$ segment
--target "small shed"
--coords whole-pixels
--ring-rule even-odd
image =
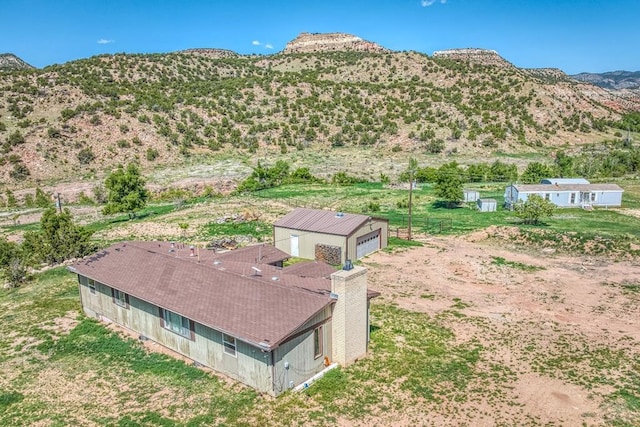
[[[481,198],[477,200],[477,205],[480,212],[495,212],[497,209],[497,203],[496,199],[486,198]]]
[[[464,201],[465,203],[476,202],[480,197],[480,195],[478,191],[465,189],[466,190],[463,190],[464,197]]]

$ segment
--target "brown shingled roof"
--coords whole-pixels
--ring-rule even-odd
[[[293,274],[301,277],[324,278],[328,278],[332,273],[336,272],[336,268],[326,263],[319,261],[308,261],[304,262],[299,262],[284,268],[284,272],[288,274]]]
[[[274,227],[280,227],[284,228],[329,234],[346,236],[350,235],[370,219],[370,217],[364,215],[349,213],[343,213],[324,210],[320,210],[304,208],[296,208],[274,223]]]
[[[224,252],[218,252],[217,255],[219,259],[231,259],[234,261],[261,264],[272,264],[289,259],[290,255],[283,251],[271,245],[265,244],[260,244],[236,249]]]
[[[71,266],[70,270],[138,298],[255,345],[267,345],[271,348],[276,347],[307,321],[333,301],[325,290],[331,283],[324,279],[297,278],[283,275],[279,280],[272,280],[272,276],[252,274],[254,270],[244,262],[246,274],[224,266],[227,261],[223,260],[221,264],[213,264],[215,256],[207,251],[200,251],[200,262],[196,253],[193,257],[189,256],[189,248],[179,247],[171,253],[170,245],[157,242],[124,242],[112,246]]]

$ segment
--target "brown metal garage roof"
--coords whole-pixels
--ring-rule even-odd
[[[346,236],[350,235],[364,224],[372,218],[370,217],[358,214],[337,212],[305,208],[297,208],[274,223],[274,227],[336,235]]]

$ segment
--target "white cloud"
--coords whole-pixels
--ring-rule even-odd
[[[101,44],[107,44],[114,43],[114,40],[106,39],[100,39],[96,41],[98,42],[96,43]]]
[[[422,7],[427,7],[432,5],[436,3],[444,4],[448,1],[446,0],[421,0],[421,2],[420,3]]]
[[[262,44],[257,40],[253,40],[252,43],[252,45],[256,46],[260,46]]]
[[[265,44],[264,48],[265,47],[267,49],[273,49],[273,45],[269,44]]]

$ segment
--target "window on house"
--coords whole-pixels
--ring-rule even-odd
[[[550,200],[551,196],[550,197],[550,193],[545,193],[544,199],[546,200]]]
[[[595,202],[596,200],[596,193],[590,193],[590,200],[591,202]]]
[[[128,308],[129,306],[129,298],[127,294],[121,291],[114,289],[112,289],[112,295],[114,303],[124,308]]]
[[[314,358],[317,358],[322,356],[323,352],[323,342],[322,325],[314,330],[313,336],[314,342]]]
[[[223,340],[224,352],[235,357],[236,355],[236,342],[235,338],[229,335],[225,334],[223,334]]]
[[[92,279],[88,279],[88,286],[91,294],[96,294],[96,288],[95,281]]]
[[[576,200],[576,193],[571,193],[570,196],[570,202],[571,204],[575,204]]]
[[[164,328],[180,335],[187,338],[192,339],[194,338],[194,323],[187,318],[170,311],[160,308],[161,323]]]

